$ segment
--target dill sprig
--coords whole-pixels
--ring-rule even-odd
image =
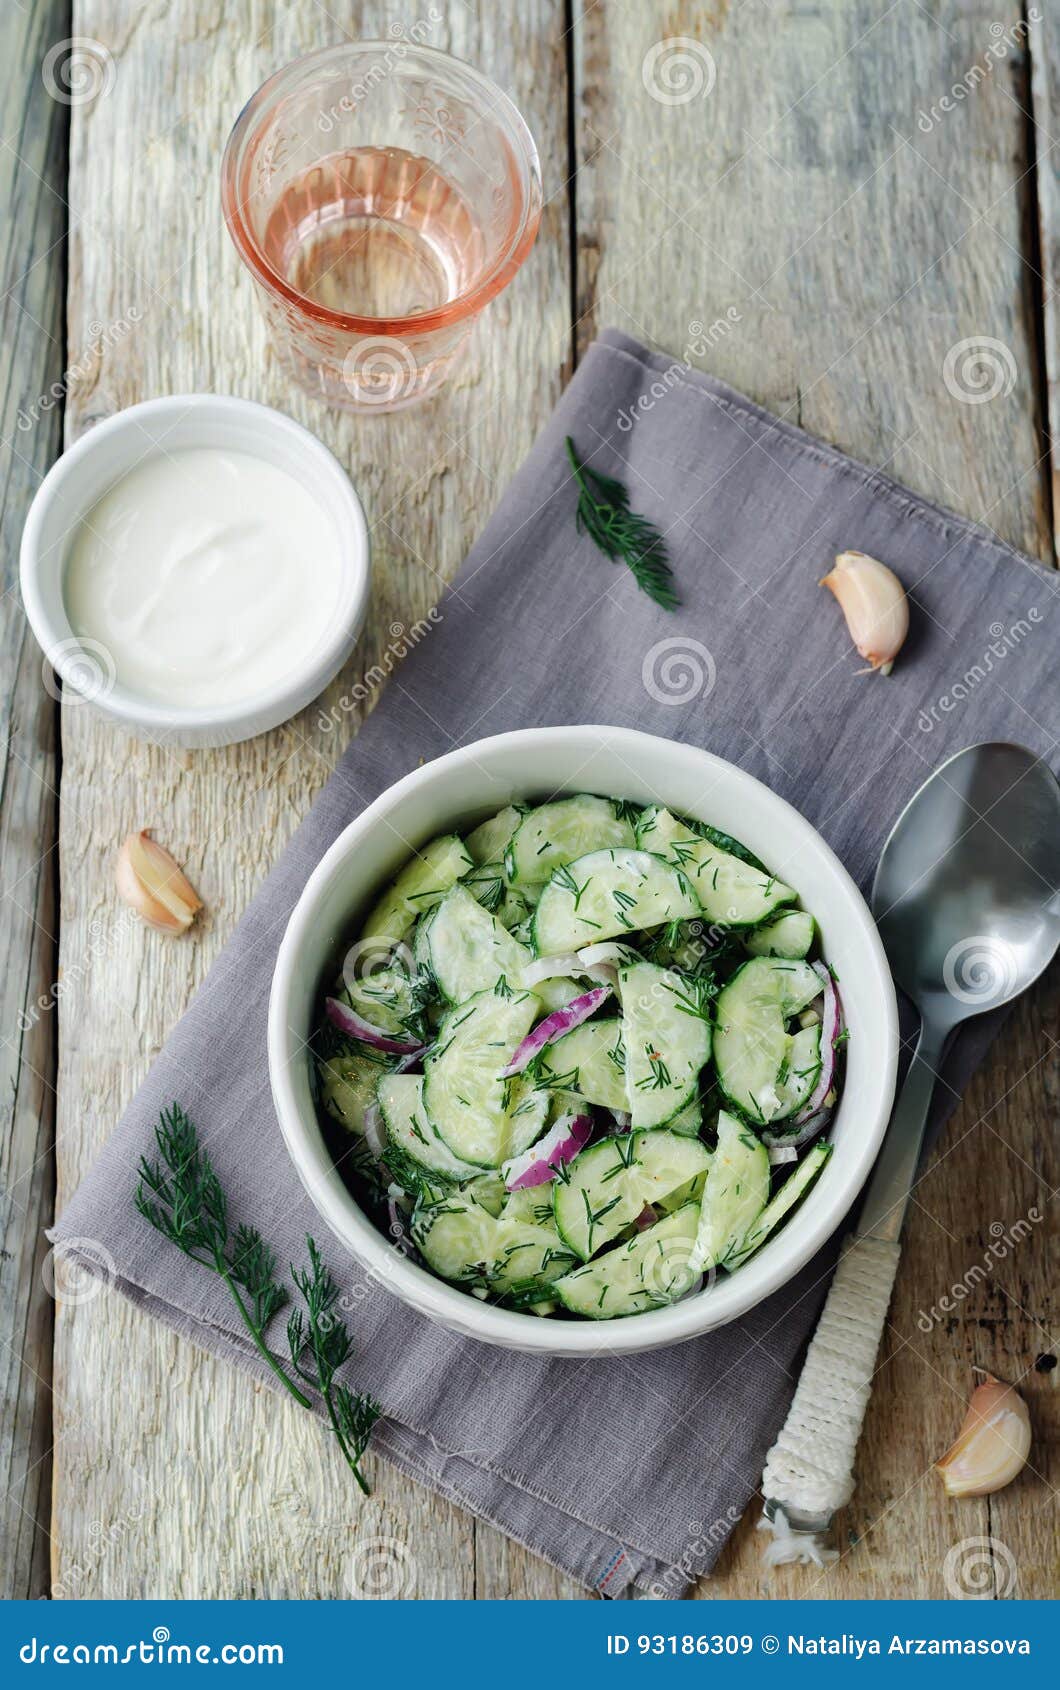
[[[152,1226],[192,1260],[218,1274],[225,1283],[254,1345],[278,1381],[299,1405],[310,1409],[312,1402],[268,1347],[265,1331],[273,1317],[290,1302],[289,1293],[276,1277],[276,1256],[255,1228],[242,1224],[231,1231],[226,1194],[189,1116],[177,1103],[161,1113],[154,1132],[160,1161],[140,1160],[135,1207]],[[352,1344],[346,1326],[331,1312],[338,1292],[312,1238],[307,1239],[310,1267],[300,1273],[292,1266],[293,1280],[306,1305],[306,1313],[296,1309],[288,1319],[287,1332],[295,1374],[320,1395],[341,1450],[364,1494],[370,1494],[359,1465],[381,1410],[372,1399],[335,1382],[335,1374],[351,1354]],[[312,1356],[313,1371],[302,1364],[306,1351]]]
[[[621,482],[592,469],[579,460],[572,438],[566,436],[566,450],[579,491],[576,513],[577,530],[587,534],[608,559],[625,563],[642,591],[664,609],[673,610],[679,603],[663,536],[650,520],[631,509],[627,490]]]
[[[309,1268],[300,1272],[291,1265],[292,1278],[306,1305],[305,1316],[300,1309],[293,1310],[286,1327],[292,1362],[300,1377],[319,1393],[324,1403],[330,1423],[342,1453],[364,1495],[371,1492],[358,1464],[382,1409],[369,1395],[351,1393],[348,1388],[335,1382],[336,1371],[349,1359],[353,1345],[346,1326],[333,1311],[339,1291],[311,1236],[306,1241],[310,1262]],[[312,1372],[305,1364],[311,1358]]]

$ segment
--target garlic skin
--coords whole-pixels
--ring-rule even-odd
[[[837,556],[832,570],[818,582],[833,593],[843,611],[851,638],[871,669],[888,675],[907,635],[909,626],[908,600],[904,587],[893,571],[876,559],[858,551],[845,551]]]
[[[947,1494],[954,1497],[988,1495],[1000,1490],[1019,1474],[1028,1459],[1031,1442],[1031,1429],[1026,1402],[1014,1387],[987,1374],[984,1381],[972,1393],[965,1419],[954,1445],[935,1465]]]
[[[120,848],[116,865],[115,877],[118,893],[149,927],[166,934],[179,934],[186,931],[203,905],[198,895],[171,854],[155,841],[145,829],[130,834]]]

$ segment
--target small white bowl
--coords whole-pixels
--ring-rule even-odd
[[[695,748],[618,727],[574,726],[511,732],[463,747],[413,772],[386,791],[340,835],[312,874],[290,918],[275,967],[269,1014],[269,1063],[274,1102],[284,1139],[305,1188],[332,1231],[382,1284],[424,1314],[464,1335],[524,1351],[562,1356],[638,1352],[685,1341],[738,1318],[791,1279],[841,1223],[872,1167],[889,1118],[897,1073],[898,1023],[894,988],[876,925],[854,882],[812,826],[793,808],[739,768]],[[734,1274],[666,1309],[596,1323],[546,1319],[485,1304],[403,1258],[363,1213],[340,1177],[325,1143],[311,1096],[308,1043],[321,995],[374,895],[412,851],[440,832],[464,831],[514,799],[536,800],[578,791],[664,804],[736,835],[799,893],[819,924],[824,954],[837,971],[849,1033],[844,1089],[831,1134],[835,1150],[806,1199],[767,1245]]]
[[[347,476],[328,449],[302,426],[271,408],[235,397],[196,394],[158,398],[129,407],[90,429],[56,462],[38,489],[23,529],[20,563],[21,591],[29,623],[48,661],[69,688],[143,737],[189,747],[219,746],[246,739],[279,725],[315,699],[350,656],[363,625],[370,584],[370,548],[363,508]],[[82,520],[109,488],[152,452],[206,447],[246,452],[294,475],[332,518],[340,542],[344,590],[328,633],[304,662],[262,693],[228,707],[191,708],[148,701],[116,682],[105,658],[73,633],[64,604],[64,575],[70,547]]]

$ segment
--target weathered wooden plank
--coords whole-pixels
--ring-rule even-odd
[[[1045,558],[1052,555],[1049,486],[1040,461],[1035,276],[1029,266],[1025,42],[1020,7],[961,3],[876,5],[838,0],[820,6],[589,5],[575,22],[579,345],[610,322],[679,357],[705,326],[721,324],[705,355],[683,354],[780,413]],[[978,1078],[934,1157],[909,1225],[888,1336],[860,1453],[861,1485],[840,1526],[843,1559],[825,1574],[789,1568],[766,1583],[750,1509],[702,1596],[809,1595],[835,1597],[947,1595],[946,1556],[967,1538],[995,1535],[994,1575],[1003,1587],[1011,1555],[1018,1564],[1020,1594],[1044,1597],[1055,1584],[1050,1485],[1056,1488],[1056,1375],[1034,1371],[1035,1358],[1055,1341],[1055,1298],[1047,1267],[1055,1211],[960,1299],[961,1314],[938,1322],[923,1314],[979,1261],[992,1242],[1056,1182],[1047,1100],[1056,1093],[1055,1000],[1045,988],[1018,1010],[1004,1044]],[[929,1464],[953,1441],[973,1365],[1023,1379],[1036,1422],[1035,1473],[992,1502],[946,1503]]]
[[[928,10],[904,2],[885,9],[862,0],[832,0],[820,6],[591,5],[576,25],[580,345],[608,321],[677,355],[732,306],[741,320],[717,336],[702,363],[775,411],[943,502],[959,505],[1035,555],[1046,550],[1047,525],[1037,430],[1032,296],[1025,284],[1020,178],[1026,167],[1025,121],[1018,103],[1023,47],[1020,7],[948,0]],[[984,351],[999,394],[988,403],[961,403],[980,376],[969,356],[985,337],[1001,345]],[[956,101],[949,92],[978,66],[974,88]]]
[[[70,191],[73,219],[69,312],[71,352],[83,351],[91,323],[140,322],[111,338],[71,396],[68,436],[118,407],[157,393],[213,388],[273,402],[315,430],[349,467],[372,524],[376,581],[371,626],[345,677],[346,690],[439,595],[558,394],[569,351],[563,7],[555,0],[525,0],[515,9],[448,5],[427,39],[481,65],[514,93],[539,140],[550,203],[528,267],[479,328],[473,356],[449,393],[425,412],[353,421],[329,413],[292,390],[276,371],[252,295],[221,225],[216,181],[225,134],[246,98],[271,70],[325,41],[386,35],[392,14],[381,3],[346,8],[340,20],[309,0],[147,3],[132,17],[124,0],[79,0],[75,27],[111,49],[117,74],[107,95],[74,110]],[[309,1418],[172,1337],[108,1294],[92,1303],[59,1311],[55,1362],[62,1389],[55,1497],[55,1574],[60,1592],[89,1596],[343,1596],[359,1581],[367,1540],[382,1540],[381,1564],[367,1586],[382,1591],[410,1545],[406,1595],[469,1596],[475,1588],[475,1523],[383,1466],[371,1502],[359,1504],[327,1439]],[[60,1200],[71,1191],[330,767],[358,718],[338,709],[336,730],[322,732],[312,709],[287,729],[233,750],[187,756],[129,742],[83,709],[65,707],[61,851],[64,960],[77,957],[95,920],[111,938],[104,992],[77,990],[60,1048]],[[173,944],[119,923],[111,881],[114,847],[130,826],[151,824],[183,860],[207,902],[208,919],[192,943]],[[539,1564],[527,1556],[516,1578],[536,1591]],[[93,1522],[122,1522],[121,1532],[93,1531]]]
[[[0,17],[0,201],[8,211],[0,318],[0,498],[3,520],[3,593],[0,599],[0,712],[4,753],[0,774],[0,956],[0,1228],[0,1479],[0,1595],[8,1599],[37,1596],[47,1590],[50,1489],[52,1304],[43,1276],[54,1185],[52,1158],[56,1003],[55,851],[57,703],[45,686],[40,654],[25,622],[18,589],[18,551],[22,521],[37,485],[60,448],[63,401],[51,392],[63,372],[63,260],[67,109],[47,88],[40,70],[47,51],[70,33],[66,1],[5,9]]]
[[[1038,216],[1039,291],[1042,304],[1042,348],[1046,380],[1044,427],[1051,450],[1051,487],[1054,536],[1060,535],[1060,471],[1056,449],[1060,439],[1060,26],[1054,10],[1033,6],[1028,11],[1030,71],[1030,134],[1035,156],[1035,186]],[[1060,538],[1054,537],[1054,561],[1060,560]]]

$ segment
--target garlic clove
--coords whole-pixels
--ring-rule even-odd
[[[1027,1461],[1031,1442],[1030,1419],[1025,1401],[1014,1387],[987,1374],[983,1383],[973,1391],[964,1421],[954,1445],[935,1465],[948,1496],[979,1496],[997,1492],[1018,1475]]]
[[[149,926],[161,932],[177,934],[187,931],[202,905],[202,901],[171,854],[149,836],[148,832],[143,830],[128,835],[120,850],[116,866],[116,885],[120,896]]]
[[[888,675],[908,632],[909,622],[908,600],[904,587],[893,571],[876,559],[857,551],[845,551],[836,557],[832,571],[818,582],[833,593],[843,611],[849,632],[857,650],[867,661],[871,669]]]

